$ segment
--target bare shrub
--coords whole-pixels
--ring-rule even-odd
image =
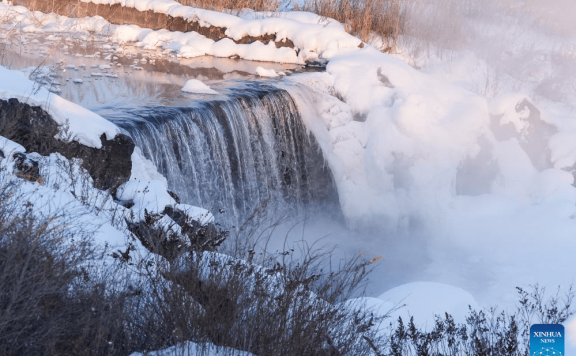
[[[558,291],[549,298],[545,298],[545,290],[538,286],[533,286],[530,292],[517,287],[519,302],[517,310],[511,313],[503,311],[498,312],[494,307],[487,311],[470,310],[465,323],[458,325],[448,313],[443,316],[436,316],[435,323],[431,331],[422,330],[415,325],[414,317],[410,319],[407,324],[400,317],[395,327],[390,332],[389,354],[394,355],[496,355],[521,356],[529,354],[529,329],[532,324],[541,323],[562,323],[575,312],[572,303],[575,295],[571,286],[563,296]]]
[[[250,9],[256,11],[272,12],[280,10],[282,4],[282,0],[236,0],[238,1],[230,0],[175,0],[184,5],[206,9],[217,11],[230,12],[234,13],[244,9]]]
[[[257,355],[367,355],[385,342],[377,333],[377,327],[384,318],[374,316],[362,306],[343,304],[362,284],[371,269],[370,261],[365,261],[357,257],[334,268],[330,267],[331,251],[309,247],[303,244],[300,258],[291,250],[257,258],[258,263],[254,263],[256,252],[250,247],[255,245],[232,242],[228,244],[229,250],[246,259],[237,258],[191,244],[187,253],[167,254],[165,258],[151,254],[139,264],[139,269],[148,285],[144,290],[145,297],[134,302],[132,315],[137,316],[131,323],[135,335],[140,335],[143,339],[135,343],[143,350],[161,349],[187,341],[193,341],[200,344],[207,343],[250,352]],[[267,231],[274,230],[278,224],[256,228],[252,225],[268,221],[257,218],[261,214],[255,213],[251,224],[244,224],[237,238],[255,241],[250,234],[257,233],[256,240],[266,238]]]
[[[124,349],[123,342],[125,332],[123,326],[123,294],[110,294],[107,283],[112,281],[111,276],[106,277],[104,281],[94,279],[93,261],[104,257],[95,255],[95,250],[88,241],[88,235],[78,234],[78,231],[68,232],[61,226],[61,216],[41,220],[27,213],[22,215],[6,219],[10,215],[2,213],[0,221],[0,355],[44,355],[48,354],[71,355],[98,355],[113,354]]]

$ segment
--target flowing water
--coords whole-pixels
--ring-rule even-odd
[[[115,123],[131,136],[147,158],[151,160],[167,179],[170,189],[174,190],[184,202],[208,208],[213,211],[226,210],[229,221],[236,223],[264,205],[271,207],[302,212],[308,206],[336,207],[338,203],[338,196],[328,168],[325,164],[322,154],[314,138],[305,128],[293,100],[286,91],[261,83],[243,81],[236,86],[228,88],[225,95],[194,101],[185,106],[162,106],[114,107],[104,108],[99,113]]]

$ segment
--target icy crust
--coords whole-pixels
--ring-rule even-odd
[[[90,147],[101,148],[102,144],[100,138],[102,134],[105,134],[107,139],[113,139],[119,132],[118,128],[112,123],[98,115],[80,106],[66,100],[29,80],[19,72],[10,70],[0,66],[0,98],[5,99],[15,98],[24,103],[34,106],[39,106],[50,114],[56,123],[62,126],[66,124],[71,139]],[[56,138],[63,139],[63,137],[57,137]]]

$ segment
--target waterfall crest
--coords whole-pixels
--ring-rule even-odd
[[[312,135],[303,124],[294,101],[286,91],[272,86],[246,82],[242,87],[228,88],[229,95],[205,100],[195,101],[186,106],[147,106],[115,108],[102,115],[115,123],[131,136],[147,158],[151,160],[168,181],[169,188],[177,193],[184,202],[216,210],[223,209],[237,222],[261,205],[273,203],[277,207],[300,211],[309,205],[338,207],[338,195],[329,170],[325,163],[320,149]]]

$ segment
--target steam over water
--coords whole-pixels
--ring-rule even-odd
[[[231,88],[229,96],[191,102],[189,106],[147,106],[115,108],[103,114],[129,134],[146,157],[152,161],[166,178],[170,189],[174,190],[184,202],[216,210],[223,209],[227,211],[225,221],[237,223],[259,206],[266,205],[300,211],[307,206],[319,204],[337,207],[338,197],[330,172],[325,163],[321,152],[314,138],[305,128],[293,100],[286,91],[255,83],[246,83],[242,87]]]

